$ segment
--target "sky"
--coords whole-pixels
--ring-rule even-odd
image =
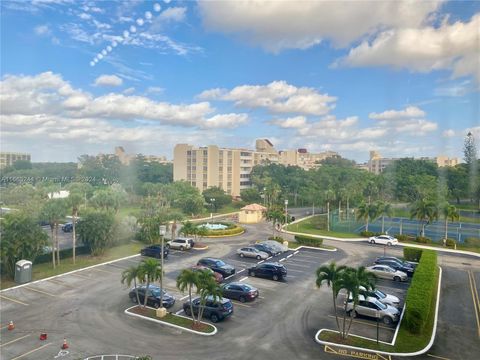
[[[198,146],[213,145],[254,149],[255,138],[268,138],[278,150],[306,148],[311,152],[331,150],[360,163],[368,160],[370,150],[376,150],[386,157],[415,157],[444,155],[462,158],[464,137],[470,130],[480,141],[480,2],[476,1],[241,1],[100,1],[56,0],[2,1],[0,5],[1,39],[1,151],[31,152],[33,162],[76,161],[81,154],[114,153],[114,146],[123,146],[127,152],[172,157],[175,144],[186,143]]]

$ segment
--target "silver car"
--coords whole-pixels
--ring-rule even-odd
[[[366,270],[371,272],[375,274],[378,278],[388,279],[396,281],[407,281],[408,277],[406,273],[396,270],[386,265],[381,265],[378,264],[367,267]]]
[[[359,293],[364,296],[366,297],[370,297],[375,298],[382,303],[388,305],[399,308],[398,307],[400,306],[400,301],[398,297],[388,294],[387,294],[383,292],[378,289],[370,290],[366,290],[363,286],[359,286]]]
[[[265,252],[263,252],[253,247],[244,247],[242,248],[237,250],[237,254],[241,257],[248,257],[255,258],[258,260],[264,260],[268,258],[269,254]]]
[[[355,317],[359,315],[365,316],[373,318],[377,318],[387,325],[398,322],[400,314],[399,310],[392,306],[384,304],[372,297],[365,298],[363,295],[359,295],[358,302],[353,311],[353,303],[352,299],[349,299],[347,305],[347,314],[350,316]]]

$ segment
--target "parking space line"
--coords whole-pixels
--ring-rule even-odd
[[[358,320],[353,320],[353,323],[357,323],[366,325],[375,327],[377,326],[376,322],[372,324],[364,321]],[[395,328],[386,327],[382,325],[379,325],[379,328],[385,329],[393,331],[395,331]],[[328,315],[329,317],[334,318],[336,317],[332,315]]]
[[[232,303],[234,303],[236,305],[240,306],[249,307],[249,308],[253,306],[245,304],[244,304],[240,302],[233,300],[232,299]]]
[[[89,269],[91,270],[99,272],[101,272],[109,274],[116,274],[116,273],[105,270],[104,270],[97,268],[91,268],[93,269]]]
[[[0,295],[0,298],[8,300],[25,306],[28,306],[29,304],[23,302],[15,299],[9,298],[11,297],[7,297],[4,295]]]
[[[57,297],[58,296],[35,288],[29,287],[25,286],[27,287],[24,287],[24,289],[30,290],[35,292],[43,294],[49,296],[53,297]]]
[[[247,277],[243,277],[243,278],[239,280],[239,282],[243,282],[245,280],[249,278]]]
[[[478,293],[477,291],[475,279],[471,270],[468,270],[469,283],[473,301],[476,319],[477,331],[478,336],[480,337],[480,321],[479,317],[480,309],[480,302],[478,298]]]
[[[299,253],[298,249],[297,252],[296,250],[293,254],[295,255]]]
[[[128,268],[126,267],[115,264],[111,263],[112,264],[106,264],[106,266],[109,266],[125,270]]]
[[[289,266],[299,267],[301,268],[308,269],[312,269],[312,267],[310,266],[303,265],[295,263],[293,263],[289,262],[288,265]]]
[[[304,273],[304,271],[302,270],[293,269],[289,268],[288,271],[289,272]]]
[[[184,310],[182,309],[178,311],[174,314],[177,315],[178,315],[184,312]]]
[[[20,355],[12,359],[13,360],[17,360],[26,356],[32,353],[42,349],[46,347],[47,346],[51,345],[53,343],[47,343],[26,353]]]
[[[283,258],[278,261],[281,262],[282,262],[286,260],[286,258]]]
[[[182,301],[189,297],[189,295],[186,295],[181,298],[178,300]]]
[[[30,336],[32,334],[29,334],[25,335],[19,338],[9,341],[10,342],[0,344],[0,348],[16,342]]]
[[[270,260],[273,256],[271,256],[266,259],[266,260]]]
[[[257,263],[260,264],[264,262],[266,260],[262,260]]]
[[[64,286],[71,289],[74,289],[75,287],[65,283],[57,280],[55,279],[51,279],[47,280],[47,281],[63,286]]]
[[[443,360],[449,360],[451,359],[447,358],[431,354],[427,353],[427,356]]]
[[[287,256],[287,259],[293,256],[293,254],[291,254]]]
[[[84,275],[83,275],[76,273],[70,273],[72,274],[68,274],[70,275],[84,279],[86,279],[90,280],[91,278],[91,277]]]

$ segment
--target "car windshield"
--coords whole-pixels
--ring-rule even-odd
[[[373,292],[381,299],[382,299],[386,298],[386,294],[381,291],[377,289]]]
[[[377,306],[377,307],[381,309],[382,310],[383,310],[387,309],[387,305],[384,304],[377,300],[374,302]]]
[[[150,289],[150,291],[154,297],[159,297],[161,296],[161,292],[160,289]]]
[[[220,266],[218,267],[222,266],[225,266],[226,265],[223,261],[219,260],[217,261],[216,262],[216,266]]]

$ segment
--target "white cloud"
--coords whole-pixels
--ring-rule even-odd
[[[270,123],[278,126],[282,128],[299,128],[303,127],[307,125],[307,121],[305,116],[295,116],[297,117],[292,117],[284,119],[279,119],[271,120]]]
[[[328,94],[320,94],[316,89],[305,87],[296,87],[283,81],[274,81],[267,85],[246,85],[238,86],[229,91],[220,89],[215,89],[207,90],[198,95],[199,98],[206,98],[233,101],[237,107],[252,108],[264,108],[274,113],[295,113],[315,115],[325,115],[335,107],[336,97],[329,96]]]
[[[471,80],[463,80],[465,81],[455,83],[450,85],[446,85],[439,87],[434,90],[434,94],[437,96],[448,97],[461,97],[474,90]]]
[[[78,14],[78,17],[83,20],[90,20],[92,17],[92,15],[85,13],[82,13]]]
[[[95,81],[95,85],[98,86],[118,86],[122,85],[123,81],[121,78],[115,75],[102,75],[98,77],[97,77]]]
[[[450,138],[455,136],[455,131],[452,129],[448,129],[444,131],[443,130],[442,136],[446,138]]]
[[[425,116],[425,112],[419,108],[415,106],[410,106],[403,110],[388,110],[381,113],[380,114],[376,113],[370,113],[369,116],[371,119],[380,120],[400,120],[412,118],[422,118]]]
[[[39,35],[40,36],[44,36],[49,35],[51,34],[51,30],[48,25],[44,24],[46,25],[40,25],[35,27],[34,30],[35,34]]]
[[[203,125],[204,128],[234,128],[246,123],[248,120],[248,114],[241,114],[231,113],[229,114],[222,114],[216,115],[210,118],[206,119]]]
[[[269,51],[277,52],[289,48],[295,48],[304,49],[319,44],[322,40],[327,39],[331,41],[337,46],[343,47],[357,40],[386,28],[418,27],[423,24],[428,16],[438,9],[442,1],[374,1],[370,2],[358,1],[318,1],[298,2],[286,0],[282,1],[254,1],[239,0],[219,2],[202,1],[198,3],[204,25],[207,29],[240,36],[251,42],[258,44]]]
[[[154,86],[149,86],[146,91],[147,94],[158,94],[163,93],[165,89],[160,87]]]
[[[187,8],[185,7],[172,7],[168,8],[164,11],[158,16],[158,19],[163,22],[180,22],[184,20],[186,16],[186,12]]]

